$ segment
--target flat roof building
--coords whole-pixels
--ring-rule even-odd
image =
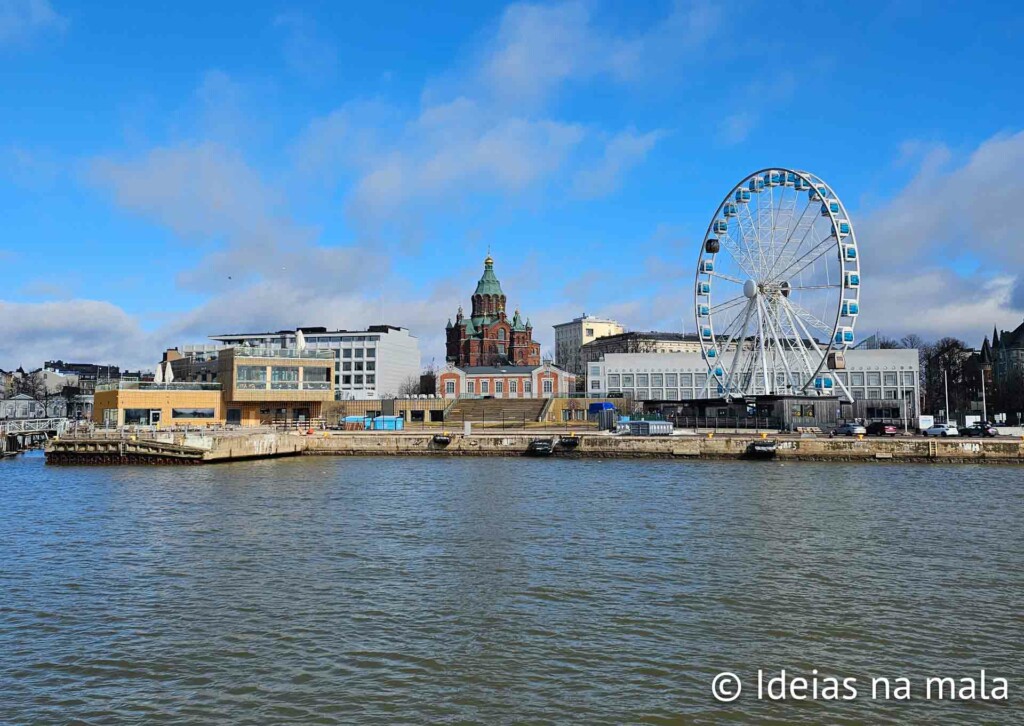
[[[568,322],[554,325],[555,337],[555,363],[561,368],[577,376],[582,382],[583,374],[581,351],[583,346],[600,338],[622,334],[624,330],[623,326],[615,320],[588,315],[584,314]]]

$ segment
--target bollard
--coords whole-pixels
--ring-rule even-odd
[[[709,432],[707,435],[708,440],[709,439],[713,438],[714,433],[713,432]]]
[[[760,438],[762,439],[766,439],[767,437],[767,433],[763,432],[760,434]]]
[[[857,436],[858,440],[863,440],[864,436],[865,435],[859,434]]]

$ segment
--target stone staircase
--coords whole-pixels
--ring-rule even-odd
[[[538,422],[549,399],[510,399],[498,398],[478,399],[460,398],[446,413],[445,420],[456,424],[464,422],[492,422],[496,423],[507,422]]]

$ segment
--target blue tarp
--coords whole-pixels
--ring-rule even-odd
[[[599,413],[600,411],[609,410],[614,410],[614,405],[609,402],[597,402],[595,403],[590,403],[588,409],[588,413],[591,414]]]

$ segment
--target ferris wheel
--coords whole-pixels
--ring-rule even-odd
[[[845,367],[842,352],[854,342],[854,326],[859,313],[860,261],[853,225],[841,200],[823,180],[807,172],[772,167],[749,175],[730,191],[715,212],[700,250],[695,285],[695,316],[700,343],[709,371],[705,393],[729,398],[752,395],[834,393],[840,388],[848,399],[852,399],[846,386],[831,371]]]

